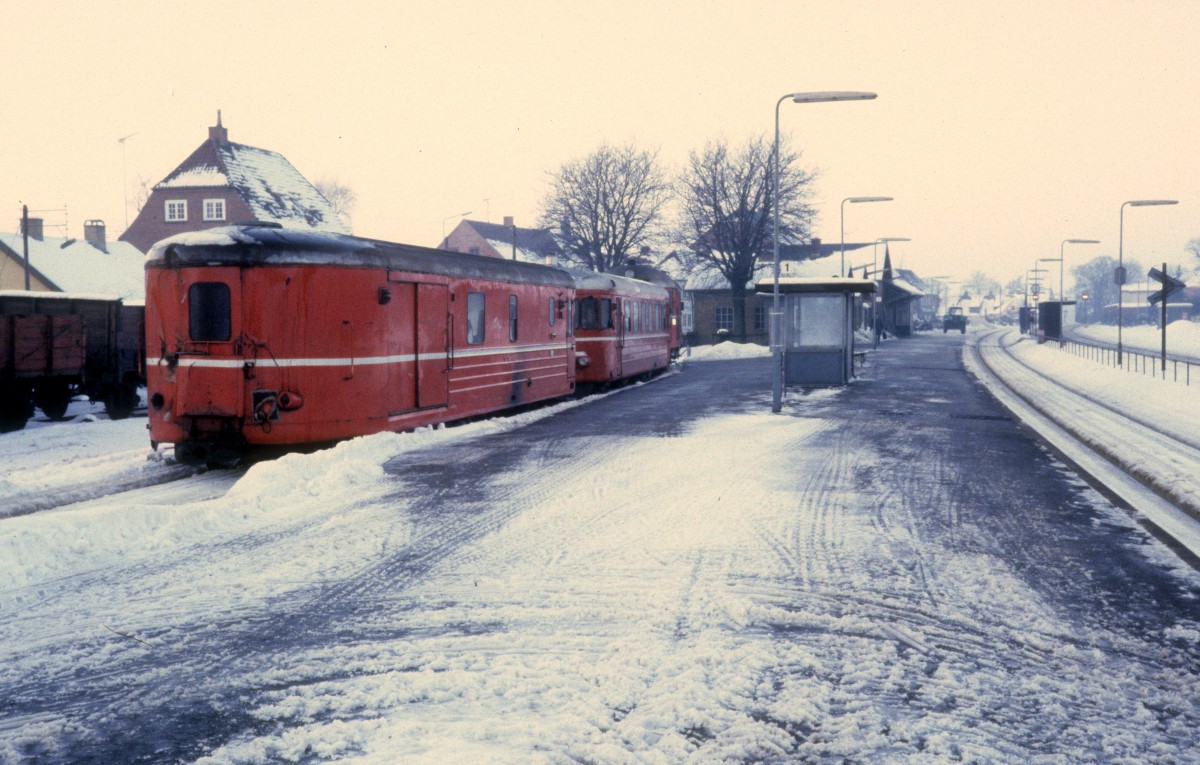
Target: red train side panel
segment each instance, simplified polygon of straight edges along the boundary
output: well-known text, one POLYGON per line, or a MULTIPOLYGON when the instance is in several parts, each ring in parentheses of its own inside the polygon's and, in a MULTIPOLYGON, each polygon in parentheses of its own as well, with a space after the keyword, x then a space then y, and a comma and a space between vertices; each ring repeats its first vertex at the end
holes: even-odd
POLYGON ((152 441, 174 443, 182 457, 203 460, 222 451, 247 446, 315 443, 469 417, 571 393, 574 388, 574 342, 563 314, 572 296, 572 280, 558 269, 341 236, 254 227, 220 229, 172 238, 155 246, 147 263, 147 377, 152 441))

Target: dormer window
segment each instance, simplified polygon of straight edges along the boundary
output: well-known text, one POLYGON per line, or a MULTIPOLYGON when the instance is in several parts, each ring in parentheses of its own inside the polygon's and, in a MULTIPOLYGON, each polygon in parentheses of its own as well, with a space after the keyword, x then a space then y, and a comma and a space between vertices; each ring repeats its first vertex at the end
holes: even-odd
POLYGON ((221 199, 205 199, 203 203, 203 221, 223 221, 226 219, 225 206, 225 200, 221 199))
POLYGON ((187 222, 187 200, 167 200, 165 203, 165 222, 187 222))

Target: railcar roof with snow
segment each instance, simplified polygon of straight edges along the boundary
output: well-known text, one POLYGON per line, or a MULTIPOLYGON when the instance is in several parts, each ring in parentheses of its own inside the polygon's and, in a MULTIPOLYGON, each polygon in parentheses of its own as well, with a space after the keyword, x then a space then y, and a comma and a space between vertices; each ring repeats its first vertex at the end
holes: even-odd
POLYGON ((181 234, 161 241, 152 248, 146 259, 146 268, 207 265, 246 266, 276 266, 317 265, 353 268, 382 268, 394 271, 441 275, 459 278, 491 279, 520 283, 536 283, 567 287, 573 286, 572 276, 564 270, 542 265, 317 231, 248 225, 223 227, 181 234))

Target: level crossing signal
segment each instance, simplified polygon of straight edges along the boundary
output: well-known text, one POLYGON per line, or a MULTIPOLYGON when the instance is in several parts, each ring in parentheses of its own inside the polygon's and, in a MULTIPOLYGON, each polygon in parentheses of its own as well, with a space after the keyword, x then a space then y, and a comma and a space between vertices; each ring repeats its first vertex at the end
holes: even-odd
POLYGON ((1151 268, 1148 273, 1149 277, 1158 281, 1163 285, 1162 289, 1149 295, 1148 300, 1151 305, 1166 301, 1170 294, 1186 287, 1184 282, 1165 273, 1165 264, 1163 272, 1156 268, 1151 268))

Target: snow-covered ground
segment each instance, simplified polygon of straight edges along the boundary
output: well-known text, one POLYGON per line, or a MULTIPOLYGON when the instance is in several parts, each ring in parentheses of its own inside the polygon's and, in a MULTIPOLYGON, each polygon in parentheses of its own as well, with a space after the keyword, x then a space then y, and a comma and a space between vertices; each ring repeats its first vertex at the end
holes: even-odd
MULTIPOLYGON (((1171 322, 1167 325, 1167 348, 1168 354, 1185 356, 1200 359, 1200 322, 1182 320, 1171 322)), ((1124 346, 1130 349, 1153 354, 1160 354, 1162 346, 1162 334, 1160 328, 1150 325, 1127 326, 1121 329, 1121 339, 1124 346)), ((1090 324, 1073 326, 1072 332, 1080 337, 1114 345, 1118 338, 1118 329, 1115 325, 1090 324)))
MULTIPOLYGON (((881 457, 871 445, 840 453, 828 447, 847 437, 827 411, 848 394, 834 389, 791 401, 792 416, 771 416, 762 395, 666 438, 612 438, 566 477, 553 442, 495 488, 523 509, 498 521, 487 502, 431 525, 389 474, 397 462, 445 469, 444 455, 596 404, 595 399, 468 425, 354 439, 330 449, 182 480, 0 520, 0 687, 64 698, 36 714, 0 713, 0 762, 60 762, 121 719, 138 718, 148 741, 162 735, 156 707, 185 692, 207 699, 206 715, 245 733, 187 757, 196 763, 492 763, 861 762, 1063 762, 1065 747, 1088 747, 1080 760, 1200 762, 1195 666, 1179 666, 1172 645, 1195 652, 1200 633, 1197 608, 1141 638, 1069 617, 987 548, 992 539, 936 547, 920 535, 902 494, 939 492, 940 482, 907 487, 869 476, 881 457), (472 540, 428 564, 430 575, 393 590, 404 571, 444 548, 448 527, 472 540), (809 497, 803 487, 830 475, 849 482, 858 473, 855 491, 809 497), (349 614, 328 618, 337 603, 353 605, 349 614), (215 684, 224 671, 246 686, 215 684), (75 684, 97 695, 72 697, 75 684), (395 557, 410 548, 421 560, 395 557)), ((73 421, 1 435, 0 507, 36 492, 69 493, 113 479, 177 469, 147 444, 143 418, 114 422, 88 411, 73 421)), ((1159 545, 1138 542, 1150 567, 1171 570, 1172 587, 1200 594, 1200 578, 1159 545)), ((1120 387, 1088 367, 1080 376, 1131 407, 1145 404, 1144 378, 1120 387)), ((731 344, 693 349, 688 363, 760 358, 766 348, 731 344)), ((1085 362, 1030 342, 1029 360, 1066 375, 1085 362)), ((1102 522, 1122 531, 1133 525, 1110 507, 1102 522)), ((1195 418, 1197 389, 1172 404, 1195 418)), ((1078 494, 1104 504, 1080 483, 1078 494)))

